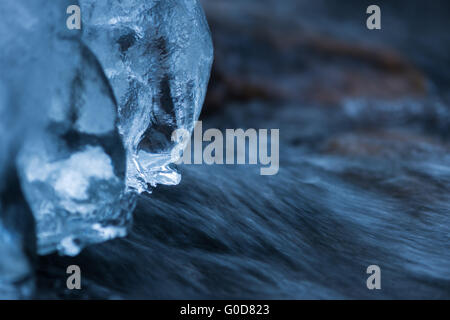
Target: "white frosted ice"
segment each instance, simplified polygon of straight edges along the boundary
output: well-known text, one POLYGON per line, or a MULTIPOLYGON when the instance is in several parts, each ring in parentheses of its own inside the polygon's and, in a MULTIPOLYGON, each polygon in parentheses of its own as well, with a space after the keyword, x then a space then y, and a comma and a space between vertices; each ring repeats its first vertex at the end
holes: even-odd
POLYGON ((115 178, 111 161, 108 155, 99 147, 87 146, 84 151, 72 154, 68 159, 59 161, 52 163, 47 162, 43 159, 36 157, 32 155, 24 168, 27 180, 31 183, 39 181, 49 183, 60 196, 68 199, 79 200, 87 200, 88 196, 89 179, 100 179, 107 180, 115 178))

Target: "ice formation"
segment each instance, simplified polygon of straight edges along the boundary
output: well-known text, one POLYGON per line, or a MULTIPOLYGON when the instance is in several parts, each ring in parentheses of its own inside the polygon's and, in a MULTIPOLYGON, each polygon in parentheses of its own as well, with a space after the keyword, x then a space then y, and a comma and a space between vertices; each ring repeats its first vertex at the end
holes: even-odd
POLYGON ((30 297, 34 289, 33 273, 34 259, 36 253, 35 230, 34 221, 30 210, 26 202, 23 198, 16 172, 12 168, 8 167, 8 173, 2 176, 3 187, 0 187, 0 295, 0 299, 20 299, 30 297))
MULTIPOLYGON (((114 96, 95 57, 80 39, 80 33, 66 28, 66 9, 71 1, 58 1, 40 0, 24 4, 20 2, 10 6, 17 7, 24 20, 33 19, 28 32, 18 32, 16 42, 23 43, 23 64, 13 73, 19 83, 27 81, 28 72, 32 74, 29 86, 22 87, 20 102, 25 114, 34 108, 39 110, 43 125, 30 131, 18 151, 17 165, 23 191, 34 214, 37 230, 38 253, 44 254, 57 250, 63 254, 76 255, 84 245, 106 240, 102 228, 115 227, 117 236, 123 234, 131 216, 132 197, 124 192, 125 154, 116 126, 116 108, 114 96)), ((18 52, 11 52, 16 58, 18 52)))
MULTIPOLYGON (((0 13, 0 42, 2 50, 0 58, 0 180, 9 171, 17 174, 25 200, 17 208, 17 215, 31 207, 35 222, 38 254, 45 254, 58 250, 62 254, 75 255, 86 245, 125 235, 134 205, 135 192, 149 191, 158 184, 177 184, 180 176, 170 165, 176 160, 171 157, 173 147, 180 147, 179 142, 171 140, 172 131, 180 127, 191 131, 199 115, 204 98, 212 60, 212 46, 208 27, 202 10, 196 0, 124 1, 57 0, 7 0, 2 2, 0 13), (67 16, 66 9, 72 5, 80 5, 83 21, 82 30, 69 30, 66 25, 67 16)), ((11 216, 11 209, 0 203, 0 252, 14 251, 23 247, 20 241, 11 247, 5 239, 12 239, 15 231, 2 226, 2 218, 11 216)), ((31 268, 27 257, 23 256, 22 269, 31 268)), ((0 189, 0 196, 7 191, 0 189)))
POLYGON ((35 252, 35 239, 34 222, 30 211, 21 191, 14 162, 15 154, 28 131, 40 128, 40 113, 33 109, 29 112, 25 112, 31 97, 25 97, 19 93, 30 88, 34 74, 31 69, 24 73, 22 68, 29 64, 36 56, 37 50, 25 55, 27 44, 23 41, 16 41, 15 34, 20 33, 27 37, 30 33, 29 28, 33 21, 28 20, 28 24, 13 18, 15 14, 20 15, 22 9, 19 4, 11 1, 4 11, 3 2, 0 12, 0 116, 0 270, 0 298, 5 299, 29 298, 34 286, 33 277, 33 256, 35 252), (20 61, 16 57, 23 57, 20 61))
POLYGON ((83 40, 94 52, 102 65, 115 93, 119 107, 119 129, 124 139, 124 144, 127 151, 127 186, 140 192, 149 191, 158 184, 177 184, 181 177, 170 165, 178 159, 171 159, 172 149, 176 147, 182 149, 178 141, 172 141, 172 132, 176 129, 182 128, 191 132, 200 112, 204 99, 212 61, 212 45, 209 29, 201 7, 196 0, 154 0, 142 1, 128 0, 117 2, 105 0, 80 0, 83 16, 83 40))

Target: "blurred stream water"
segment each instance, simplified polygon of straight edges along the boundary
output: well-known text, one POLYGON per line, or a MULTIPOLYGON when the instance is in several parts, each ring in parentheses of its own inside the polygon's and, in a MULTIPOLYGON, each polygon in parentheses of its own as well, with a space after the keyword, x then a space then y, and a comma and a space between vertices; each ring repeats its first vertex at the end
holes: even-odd
POLYGON ((450 68, 449 1, 378 1, 382 11, 382 31, 370 31, 365 28, 367 1, 203 0, 215 43, 216 59, 207 100, 201 117, 205 128, 280 128, 280 170, 277 176, 260 176, 258 166, 181 165, 182 183, 174 187, 159 187, 150 195, 141 197, 136 211, 133 230, 128 237, 89 247, 75 258, 52 255, 39 258, 38 298, 363 298, 450 298, 450 191, 449 98, 450 68), (65 288, 65 268, 71 264, 80 265, 83 277, 83 290, 74 292, 65 288), (374 263, 382 269, 382 290, 368 291, 366 268, 374 263))

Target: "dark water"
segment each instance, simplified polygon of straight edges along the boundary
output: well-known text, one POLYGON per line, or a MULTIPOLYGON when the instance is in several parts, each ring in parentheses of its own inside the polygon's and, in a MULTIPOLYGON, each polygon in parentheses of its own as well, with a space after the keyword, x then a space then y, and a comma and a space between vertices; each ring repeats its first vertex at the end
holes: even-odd
POLYGON ((88 248, 75 258, 48 256, 39 258, 37 298, 364 298, 450 299, 450 219, 449 68, 448 1, 379 1, 383 11, 383 30, 374 34, 365 29, 364 1, 236 1, 204 1, 215 41, 216 61, 210 92, 202 118, 204 127, 229 128, 280 128, 280 172, 274 176, 259 176, 259 166, 184 165, 180 167, 183 178, 179 186, 157 188, 152 195, 140 197, 132 231, 128 237, 88 248), (65 268, 71 264, 80 265, 83 291, 72 292, 65 288, 65 268), (366 269, 370 264, 381 267, 382 290, 368 290, 366 269))
MULTIPOLYGON (((77 264, 83 269, 84 289, 80 297, 165 298, 449 298, 450 272, 448 266, 450 260, 449 241, 450 176, 448 148, 408 146, 401 157, 387 153, 374 158, 341 156, 312 152, 290 141, 282 141, 280 174, 273 177, 261 177, 256 167, 188 166, 182 169, 183 181, 178 187, 160 187, 149 197, 142 197, 138 207, 133 231, 129 237, 90 248, 74 259, 51 257, 42 258, 40 279, 44 294, 55 295, 47 289, 55 283, 60 294, 67 293, 69 297, 79 297, 62 290, 65 284, 64 265, 77 264), (382 268, 382 290, 377 293, 366 289, 366 267, 374 263, 382 268)), ((286 118, 284 135, 291 124, 286 118)), ((287 108, 284 112, 291 117, 294 111, 287 108)))

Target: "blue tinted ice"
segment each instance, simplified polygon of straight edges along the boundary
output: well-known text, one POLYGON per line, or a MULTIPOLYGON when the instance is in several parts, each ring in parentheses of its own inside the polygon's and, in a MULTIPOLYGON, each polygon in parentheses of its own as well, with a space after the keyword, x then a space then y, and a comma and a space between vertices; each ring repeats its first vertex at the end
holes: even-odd
POLYGON ((112 86, 119 105, 119 129, 123 137, 127 153, 127 186, 140 192, 149 191, 158 184, 177 184, 181 177, 170 165, 178 159, 171 159, 171 151, 180 142, 171 140, 172 131, 181 128, 191 131, 199 115, 204 99, 212 61, 213 51, 209 29, 202 9, 196 0, 151 0, 145 1, 131 0, 119 1, 97 0, 80 0, 83 16, 83 39, 99 59, 112 86))
MULTIPOLYGON (((62 254, 75 255, 86 245, 125 235, 135 203, 133 193, 147 191, 158 184, 177 184, 181 177, 170 165, 177 160, 171 157, 172 149, 181 143, 171 140, 172 132, 180 127, 191 131, 202 107, 212 61, 212 46, 209 30, 202 10, 196 0, 139 1, 135 0, 114 1, 68 0, 6 0, 1 3, 0 18, 1 71, 0 80, 0 181, 7 166, 18 174, 22 192, 35 218, 38 254, 45 254, 58 250, 62 254), (82 30, 70 30, 66 27, 67 9, 71 5, 80 5, 83 19, 82 30)), ((18 242, 14 249, 3 242, 0 250, 19 250, 22 245, 18 242)), ((0 228, 0 234, 9 240, 11 231, 0 228)), ((8 212, 8 217, 16 210, 13 206, 8 212)))
POLYGON ((95 56, 81 41, 79 31, 66 29, 66 9, 73 1, 36 0, 32 1, 7 1, 3 31, 8 33, 5 45, 8 49, 2 62, 2 71, 6 70, 4 95, 8 101, 6 113, 13 118, 12 123, 27 128, 19 133, 23 141, 13 138, 18 154, 16 161, 23 191, 36 219, 38 253, 44 254, 57 250, 64 254, 75 255, 87 244, 99 242, 118 236, 125 235, 133 206, 132 197, 125 192, 125 152, 116 126, 117 108, 111 88, 95 56))

